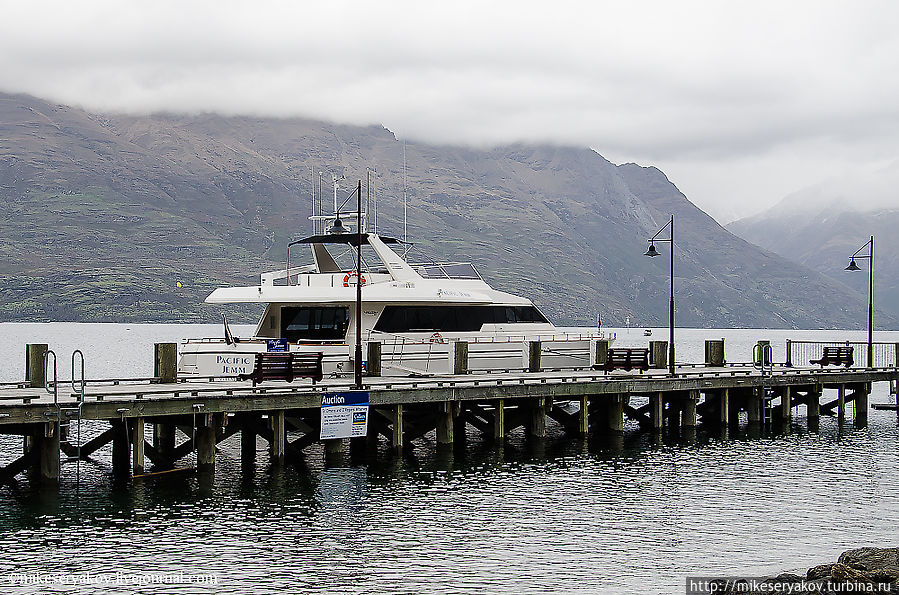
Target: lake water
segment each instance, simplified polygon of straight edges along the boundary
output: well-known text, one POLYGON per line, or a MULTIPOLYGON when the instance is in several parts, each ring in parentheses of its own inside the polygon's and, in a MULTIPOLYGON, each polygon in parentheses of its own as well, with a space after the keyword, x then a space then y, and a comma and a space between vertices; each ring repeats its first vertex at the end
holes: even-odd
MULTIPOLYGON (((899 514, 899 437, 895 412, 872 411, 868 429, 838 428, 833 418, 822 418, 820 433, 810 435, 799 417, 789 435, 751 438, 740 431, 728 441, 701 433, 695 445, 667 437, 660 445, 634 432, 617 444, 568 439, 552 427, 544 445, 530 445, 517 433, 499 450, 473 439, 465 452, 446 455, 425 444, 403 460, 382 455, 372 463, 326 469, 320 449, 308 449, 308 470, 270 468, 262 441, 255 470, 241 470, 236 438, 221 445, 214 479, 208 483, 182 473, 115 486, 109 478, 109 450, 100 451, 96 462, 82 464, 82 487, 76 494, 73 467, 64 465, 61 490, 34 491, 24 479, 18 487, 0 486, 0 593, 225 593, 682 593, 687 575, 765 575, 835 560, 840 551, 864 545, 895 545, 899 514), (14 582, 55 578, 94 584, 44 586, 14 582)), ((88 377, 152 375, 152 343, 220 333, 218 325, 86 325, 60 324, 0 324, 0 382, 22 379, 26 342, 47 342, 60 356, 60 376, 68 378, 71 349, 84 350, 88 377)), ((702 361, 704 339, 725 338, 728 361, 748 361, 756 340, 771 339, 776 359, 782 361, 785 339, 865 340, 864 331, 682 330, 677 335, 678 361, 702 361)), ((6 463, 22 448, 19 437, 0 436, 0 459, 6 463)), ((643 329, 618 330, 618 345, 644 345, 643 329)), ((871 397, 873 403, 891 400, 882 384, 871 397)), ((899 332, 875 334, 878 341, 899 341, 899 332)), ((667 329, 654 329, 653 338, 665 339, 667 329)))

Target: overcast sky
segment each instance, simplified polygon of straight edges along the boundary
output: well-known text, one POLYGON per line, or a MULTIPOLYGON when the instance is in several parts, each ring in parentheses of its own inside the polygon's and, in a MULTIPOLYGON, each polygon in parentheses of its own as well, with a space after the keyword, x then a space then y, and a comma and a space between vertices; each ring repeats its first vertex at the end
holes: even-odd
POLYGON ((0 1, 0 88, 96 109, 142 112, 160 109, 324 118, 347 123, 383 124, 404 139, 485 145, 519 141, 542 141, 589 146, 613 161, 657 165, 696 204, 723 222, 760 211, 792 193, 832 178, 860 180, 880 176, 861 196, 848 197, 857 204, 899 205, 899 6, 899 1, 657 1, 371 2, 83 1, 0 1))

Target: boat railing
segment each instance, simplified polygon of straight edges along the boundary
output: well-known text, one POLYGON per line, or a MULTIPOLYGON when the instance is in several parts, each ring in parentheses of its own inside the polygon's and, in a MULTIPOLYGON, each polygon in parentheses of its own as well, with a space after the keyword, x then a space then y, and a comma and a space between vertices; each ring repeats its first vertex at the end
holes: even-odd
POLYGON ((483 280, 475 267, 471 262, 457 262, 435 263, 409 263, 409 266, 425 279, 438 279, 443 278, 447 279, 468 280, 483 280))

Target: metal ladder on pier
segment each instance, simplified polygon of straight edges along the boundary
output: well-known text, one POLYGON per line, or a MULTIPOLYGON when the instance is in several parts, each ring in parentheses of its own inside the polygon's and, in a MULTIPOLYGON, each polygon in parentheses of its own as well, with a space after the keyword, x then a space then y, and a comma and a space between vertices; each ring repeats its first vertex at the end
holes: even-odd
POLYGON ((773 408, 770 404, 775 397, 773 389, 766 386, 765 379, 773 374, 773 352, 771 346, 766 342, 760 342, 753 346, 753 366, 761 372, 762 382, 759 389, 761 393, 761 415, 763 425, 769 427, 773 424, 773 408))
POLYGON ((81 438, 82 418, 85 389, 84 358, 82 350, 75 350, 72 355, 72 368, 71 385, 73 393, 76 397, 77 406, 66 406, 59 402, 57 368, 57 360, 55 352, 48 350, 44 357, 45 367, 45 390, 54 396, 54 406, 55 430, 59 440, 60 469, 62 463, 76 461, 76 492, 80 485, 80 468, 82 440, 81 438), (51 387, 48 365, 51 355, 53 360, 52 375, 53 379, 51 387), (75 442, 72 442, 72 431, 73 420, 75 424, 75 442), (67 454, 66 459, 62 458, 63 450, 67 454), (76 368, 76 359, 79 364, 76 368))

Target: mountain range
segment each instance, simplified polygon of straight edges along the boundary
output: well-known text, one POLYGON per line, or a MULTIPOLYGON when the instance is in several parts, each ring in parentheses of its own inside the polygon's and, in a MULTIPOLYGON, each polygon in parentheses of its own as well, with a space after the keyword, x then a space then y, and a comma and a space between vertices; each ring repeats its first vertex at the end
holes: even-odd
MULTIPOLYGON (((666 326, 668 308, 668 244, 657 244, 664 258, 644 258, 649 238, 675 215, 677 324, 684 327, 862 328, 866 296, 819 272, 736 237, 691 203, 658 168, 613 163, 588 148, 520 144, 484 149, 402 142, 383 127, 358 127, 304 119, 281 119, 203 114, 101 115, 23 95, 0 95, 0 321, 216 321, 219 309, 201 303, 210 290, 221 285, 255 285, 260 272, 284 267, 286 243, 311 233, 312 192, 323 173, 325 195, 330 200, 330 175, 338 176, 342 196, 371 172, 381 234, 403 237, 404 156, 411 260, 471 260, 489 283, 498 289, 528 296, 557 324, 594 325, 599 314, 606 325, 666 326)), ((233 320, 253 321, 258 309, 229 308, 233 320)), ((898 328, 897 316, 884 316, 881 324, 898 328)))

